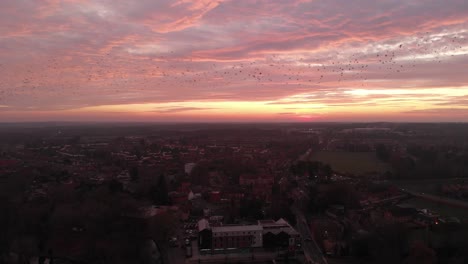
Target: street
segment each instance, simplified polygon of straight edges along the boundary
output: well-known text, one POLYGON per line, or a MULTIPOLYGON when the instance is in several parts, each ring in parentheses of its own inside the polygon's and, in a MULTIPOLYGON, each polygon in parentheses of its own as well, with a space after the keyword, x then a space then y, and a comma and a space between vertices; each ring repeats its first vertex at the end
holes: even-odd
POLYGON ((177 246, 167 248, 167 259, 165 263, 163 264, 182 264, 186 263, 185 250, 184 244, 185 242, 185 233, 184 224, 186 223, 178 222, 177 225, 176 230, 175 228, 176 232, 174 235, 177 239, 177 246))
MULTIPOLYGON (((306 263, 313 263, 328 264, 322 253, 320 249, 314 240, 310 231, 309 226, 305 217, 302 211, 306 206, 308 198, 307 191, 305 188, 305 184, 301 184, 299 189, 301 194, 295 202, 295 206, 292 207, 292 211, 296 217, 296 230, 300 233, 302 240, 302 246, 306 260, 306 263), (299 210, 298 205, 300 208, 299 210)), ((307 152, 300 156, 298 160, 308 160, 312 150, 308 148, 307 152)))
POLYGON ((468 207, 468 203, 464 201, 458 200, 453 199, 435 195, 424 193, 411 191, 406 189, 401 189, 401 191, 411 195, 415 197, 417 197, 435 202, 442 203, 449 205, 467 209, 468 207))
POLYGON ((297 224, 296 225, 297 231, 301 234, 302 240, 302 245, 307 263, 311 263, 328 264, 322 253, 320 249, 314 240, 310 232, 309 227, 305 218, 302 212, 297 208, 293 205, 292 210, 296 217, 297 224))

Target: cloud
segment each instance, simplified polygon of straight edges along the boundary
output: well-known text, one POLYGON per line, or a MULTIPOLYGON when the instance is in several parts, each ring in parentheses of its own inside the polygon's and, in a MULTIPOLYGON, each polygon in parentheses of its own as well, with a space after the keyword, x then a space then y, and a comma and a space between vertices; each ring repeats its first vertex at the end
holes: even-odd
POLYGON ((197 111, 212 110, 217 108, 210 108, 192 107, 186 107, 180 106, 182 107, 158 107, 152 111, 159 113, 177 113, 191 111, 197 111))
POLYGON ((443 115, 441 116, 449 115, 453 117, 453 115, 459 116, 463 116, 464 118, 463 122, 464 121, 466 121, 466 117, 468 116, 468 108, 430 108, 426 109, 423 109, 407 111, 403 112, 403 113, 408 114, 412 114, 433 115, 443 115))
POLYGON ((327 107, 330 112, 353 112, 380 107, 388 111, 401 112, 400 106, 411 112, 411 104, 420 99, 419 108, 429 109, 452 105, 459 107, 466 106, 466 95, 427 94, 428 89, 450 88, 467 91, 468 77, 465 73, 468 63, 468 7, 465 0, 452 0, 444 2, 433 0, 421 2, 360 0, 354 2, 332 1, 178 1, 70 0, 12 1, 0 1, 0 64, 0 105, 8 105, 9 111, 23 111, 26 115, 38 110, 58 112, 94 106, 163 103, 171 102, 182 106, 157 110, 185 114, 195 111, 214 112, 218 109, 185 107, 183 103, 189 101, 230 102, 235 101, 262 102, 275 108, 271 114, 287 112, 286 108, 327 107), (393 91, 397 89, 409 92, 395 94, 370 94, 359 96, 343 92, 361 89, 367 91, 393 91))
POLYGON ((468 96, 453 96, 445 98, 445 100, 436 104, 437 105, 443 106, 462 107, 468 107, 468 96))
POLYGON ((203 0, 199 1, 187 1, 183 0, 174 2, 165 0, 160 1, 144 0, 137 3, 129 3, 126 1, 107 1, 107 4, 114 6, 114 10, 121 13, 132 22, 141 23, 157 33, 165 33, 178 31, 186 29, 198 24, 205 14, 216 8, 222 1, 203 0))

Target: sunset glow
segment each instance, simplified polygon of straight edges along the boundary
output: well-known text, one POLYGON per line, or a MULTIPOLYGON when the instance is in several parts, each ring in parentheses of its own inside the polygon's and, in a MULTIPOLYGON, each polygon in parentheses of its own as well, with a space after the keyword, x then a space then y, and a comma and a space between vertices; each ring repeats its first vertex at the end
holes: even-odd
POLYGON ((464 0, 434 1, 226 1, 200 1, 50 0, 3 0, 0 6, 0 121, 134 121, 195 122, 225 121, 230 122, 378 121, 468 121, 468 3, 464 0))

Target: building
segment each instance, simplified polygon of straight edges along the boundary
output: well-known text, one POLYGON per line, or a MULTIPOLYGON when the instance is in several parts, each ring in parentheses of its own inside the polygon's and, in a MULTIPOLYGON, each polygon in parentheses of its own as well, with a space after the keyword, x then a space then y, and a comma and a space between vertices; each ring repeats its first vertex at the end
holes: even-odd
POLYGON ((217 251, 222 252, 230 250, 265 247, 266 248, 280 248, 292 250, 297 249, 301 242, 300 235, 288 222, 283 219, 277 221, 271 220, 259 220, 256 225, 220 225, 220 222, 213 222, 213 226, 207 219, 201 219, 198 223, 198 241, 199 249, 203 252, 207 252, 216 253, 217 251))
POLYGON ((198 242, 200 250, 207 250, 211 249, 213 252, 217 250, 227 250, 262 247, 263 245, 263 227, 260 225, 230 225, 210 226, 209 222, 205 219, 201 219, 198 223, 198 242))
POLYGON ((204 219, 199 220, 197 224, 198 230, 198 241, 199 249, 202 250, 212 249, 212 233, 209 221, 203 218, 204 219))
POLYGON ((240 248, 263 247, 263 230, 262 226, 258 225, 227 225, 225 226, 211 227, 212 233, 212 245, 213 249, 233 249, 240 248))
POLYGON ((186 163, 184 167, 184 169, 185 173, 190 175, 192 171, 196 165, 196 163, 186 163))
POLYGON ((300 234, 285 220, 281 218, 277 221, 271 220, 259 220, 257 225, 262 226, 263 234, 263 246, 269 248, 293 248, 300 244, 300 234))

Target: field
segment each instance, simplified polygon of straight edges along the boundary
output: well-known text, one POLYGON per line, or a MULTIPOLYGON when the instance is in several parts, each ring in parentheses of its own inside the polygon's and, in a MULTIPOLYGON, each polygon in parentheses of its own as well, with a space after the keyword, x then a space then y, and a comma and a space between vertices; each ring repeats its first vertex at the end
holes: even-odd
POLYGON ((318 151, 320 152, 312 153, 310 159, 313 161, 319 161, 330 165, 334 171, 337 171, 342 173, 363 174, 371 172, 376 172, 383 173, 387 171, 391 171, 391 167, 379 160, 373 152, 349 152, 327 151, 318 151))

